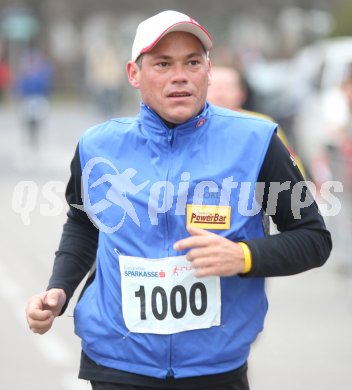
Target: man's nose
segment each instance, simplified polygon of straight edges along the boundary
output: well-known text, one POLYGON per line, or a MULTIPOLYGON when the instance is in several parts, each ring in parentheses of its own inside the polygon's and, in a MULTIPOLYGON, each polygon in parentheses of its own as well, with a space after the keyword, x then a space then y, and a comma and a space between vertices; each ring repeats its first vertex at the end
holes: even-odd
POLYGON ((184 83, 188 81, 188 79, 185 67, 181 64, 177 64, 174 69, 174 72, 172 76, 171 81, 175 83, 176 82, 180 82, 184 83))

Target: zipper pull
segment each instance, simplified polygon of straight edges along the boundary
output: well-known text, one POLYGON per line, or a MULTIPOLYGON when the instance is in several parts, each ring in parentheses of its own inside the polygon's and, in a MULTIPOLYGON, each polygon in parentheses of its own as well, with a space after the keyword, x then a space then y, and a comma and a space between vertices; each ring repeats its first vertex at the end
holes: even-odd
POLYGON ((114 248, 114 251, 118 256, 121 255, 123 254, 116 248, 114 248))

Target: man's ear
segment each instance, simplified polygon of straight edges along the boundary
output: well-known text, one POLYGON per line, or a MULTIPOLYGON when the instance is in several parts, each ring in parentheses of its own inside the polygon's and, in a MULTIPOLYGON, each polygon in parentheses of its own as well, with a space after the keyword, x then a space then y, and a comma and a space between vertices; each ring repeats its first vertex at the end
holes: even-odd
POLYGON ((208 86, 211 85, 212 81, 212 65, 210 59, 208 61, 208 86))
POLYGON ((126 66, 127 77, 129 82, 133 88, 138 89, 139 89, 140 84, 139 83, 139 76, 140 70, 138 64, 135 62, 129 61, 126 66))

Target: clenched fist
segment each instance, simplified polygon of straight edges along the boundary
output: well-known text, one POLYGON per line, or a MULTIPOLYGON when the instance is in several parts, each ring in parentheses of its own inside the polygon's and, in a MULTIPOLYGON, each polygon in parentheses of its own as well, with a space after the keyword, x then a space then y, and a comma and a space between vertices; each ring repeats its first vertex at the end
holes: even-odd
POLYGON ((26 309, 26 316, 29 327, 34 333, 43 334, 47 332, 51 327, 55 318, 59 315, 66 301, 66 295, 63 289, 51 289, 41 293, 30 298, 27 304, 26 309))

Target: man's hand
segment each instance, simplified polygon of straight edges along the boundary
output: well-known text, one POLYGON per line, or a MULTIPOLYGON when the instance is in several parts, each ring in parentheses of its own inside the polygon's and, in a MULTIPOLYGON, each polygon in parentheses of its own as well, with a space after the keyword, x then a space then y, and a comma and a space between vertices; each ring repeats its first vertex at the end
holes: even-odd
POLYGON ((196 271, 195 275, 199 277, 210 276, 233 276, 244 272, 245 266, 243 249, 237 244, 228 239, 208 231, 190 226, 187 229, 191 236, 187 238, 177 241, 174 245, 174 250, 184 250, 191 249, 186 253, 186 258, 191 262, 192 266, 196 271))
POLYGON ((63 289, 51 289, 49 290, 34 296, 30 298, 27 304, 26 309, 26 315, 28 324, 30 329, 35 333, 43 334, 47 332, 51 327, 55 318, 59 315, 66 301, 66 295, 63 289))

